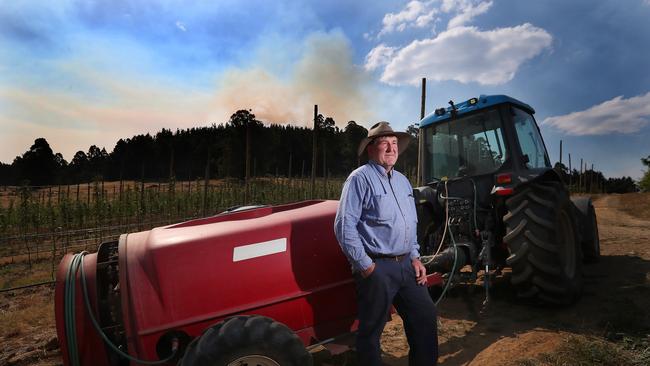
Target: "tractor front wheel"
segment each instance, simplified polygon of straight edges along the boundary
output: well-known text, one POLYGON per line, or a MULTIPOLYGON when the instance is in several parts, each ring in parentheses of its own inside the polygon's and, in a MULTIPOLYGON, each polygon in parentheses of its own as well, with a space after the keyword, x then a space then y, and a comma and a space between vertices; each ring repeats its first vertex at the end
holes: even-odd
POLYGON ((294 332, 284 325, 269 318, 261 316, 237 316, 225 320, 209 328, 199 337, 190 343, 185 354, 179 364, 181 366, 200 366, 217 365, 238 366, 243 365, 276 366, 309 366, 313 363, 312 358, 294 332))
POLYGON ((582 254, 575 214, 568 193, 560 182, 542 182, 531 184, 506 201, 508 212, 504 217, 506 225, 506 234, 503 240, 508 245, 511 254, 506 261, 512 268, 511 282, 516 288, 519 296, 530 301, 548 304, 565 305, 575 302, 580 296, 582 289, 582 254))

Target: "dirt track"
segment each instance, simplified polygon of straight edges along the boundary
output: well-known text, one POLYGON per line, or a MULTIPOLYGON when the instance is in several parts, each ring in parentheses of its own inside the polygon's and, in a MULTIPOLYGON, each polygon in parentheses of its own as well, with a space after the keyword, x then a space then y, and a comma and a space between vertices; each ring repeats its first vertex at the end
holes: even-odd
MULTIPOLYGON (((627 336, 650 337, 650 273, 650 216, 646 207, 650 202, 650 195, 629 194, 603 196, 595 201, 600 233, 602 258, 600 263, 585 266, 585 289, 582 299, 574 306, 563 309, 536 308, 518 303, 511 292, 508 273, 497 279, 488 311, 482 313, 483 290, 477 286, 462 285, 455 288, 439 307, 441 325, 440 332, 440 365, 504 366, 555 350, 572 334, 588 335, 615 341, 627 336), (634 217, 622 211, 625 205, 645 205, 625 207, 628 212, 644 212, 641 217, 634 217)), ((54 335, 53 320, 36 316, 31 324, 10 334, 0 334, 0 365, 56 365, 61 363, 54 335)), ((385 363, 394 366, 406 366, 408 347, 404 338, 400 319, 397 317, 387 325, 382 341, 385 363)), ((36 302, 51 303, 52 290, 42 289, 23 296, 0 295, 0 314, 3 320, 12 321, 11 312, 18 312, 36 302)), ((335 362, 341 366, 345 362, 335 362)))

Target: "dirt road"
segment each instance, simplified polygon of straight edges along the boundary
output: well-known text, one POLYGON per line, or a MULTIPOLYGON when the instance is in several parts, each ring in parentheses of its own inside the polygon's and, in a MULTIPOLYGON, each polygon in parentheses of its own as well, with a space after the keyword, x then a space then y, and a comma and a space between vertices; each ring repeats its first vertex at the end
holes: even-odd
MULTIPOLYGON (((509 286, 509 272, 498 278, 493 289, 491 303, 486 311, 482 311, 483 289, 477 286, 463 285, 456 287, 440 305, 440 366, 469 365, 473 366, 544 365, 553 363, 535 363, 540 354, 553 352, 567 343, 572 336, 587 336, 615 348, 630 339, 650 341, 650 232, 650 194, 604 195, 595 201, 600 233, 602 257, 600 263, 585 266, 585 287, 582 299, 572 307, 560 309, 537 308, 518 303, 509 286)), ((52 313, 48 312, 46 316, 29 316, 30 306, 40 301, 47 303, 53 297, 50 290, 43 290, 23 296, 0 295, 0 321, 13 321, 18 329, 9 333, 0 333, 0 365, 56 365, 61 363, 54 335, 52 313)), ((392 366, 406 366, 408 349, 404 336, 400 319, 396 317, 387 326, 382 341, 385 363, 392 366)), ((320 365, 351 365, 342 361, 330 360, 320 365)))

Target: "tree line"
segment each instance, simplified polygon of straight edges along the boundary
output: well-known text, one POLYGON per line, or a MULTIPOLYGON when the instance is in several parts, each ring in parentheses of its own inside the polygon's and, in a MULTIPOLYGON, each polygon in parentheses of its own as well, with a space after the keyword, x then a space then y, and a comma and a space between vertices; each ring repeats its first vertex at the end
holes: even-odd
MULTIPOLYGON (((152 181, 191 180, 209 178, 227 178, 244 179, 246 175, 246 153, 247 129, 251 139, 249 175, 256 176, 306 177, 311 175, 312 168, 314 128, 262 123, 250 110, 237 110, 225 124, 175 130, 163 129, 154 135, 142 134, 119 140, 111 152, 92 144, 87 151, 77 151, 70 162, 66 161, 60 153, 55 153, 44 138, 37 138, 32 146, 10 164, 0 163, 0 185, 28 185, 35 186, 72 184, 106 180, 110 181, 125 180, 152 181)), ((315 119, 317 144, 315 160, 317 177, 343 177, 366 160, 357 157, 356 153, 359 142, 367 135, 367 129, 353 121, 348 121, 344 128, 337 127, 333 118, 319 114, 315 119)), ((650 155, 640 160, 648 169, 640 181, 636 183, 631 177, 607 178, 600 171, 568 169, 563 163, 556 163, 555 167, 562 177, 565 183, 576 191, 589 192, 623 193, 641 190, 650 191, 650 155)), ((406 129, 414 139, 398 161, 397 169, 414 178, 417 165, 417 143, 418 127, 414 124, 406 129)))
MULTIPOLYGON (((248 128, 251 138, 251 162, 250 173, 254 176, 276 176, 305 177, 311 174, 314 132, 313 128, 274 124, 265 125, 248 110, 239 110, 224 124, 176 130, 163 129, 154 135, 143 134, 119 140, 111 152, 92 144, 87 151, 77 151, 70 162, 66 161, 60 153, 55 153, 44 138, 38 138, 29 149, 10 164, 0 163, 0 185, 30 185, 34 186, 81 183, 102 180, 141 180, 145 181, 192 180, 199 178, 234 178, 241 179, 245 178, 246 137, 248 128)), ((316 175, 320 177, 335 176, 345 176, 364 161, 359 159, 356 154, 358 144, 367 134, 367 129, 353 121, 348 121, 344 128, 339 128, 331 117, 318 115, 316 119, 316 175)), ((417 142, 410 145, 397 168, 411 175, 417 164, 417 142)), ((417 128, 409 126, 410 133, 417 139, 417 128)))
POLYGON ((572 192, 595 193, 629 193, 639 191, 639 188, 644 189, 634 179, 628 176, 620 177, 614 177, 606 178, 602 172, 591 169, 586 169, 582 172, 575 169, 570 170, 564 164, 557 162, 554 167, 559 174, 563 181, 569 188, 572 192))

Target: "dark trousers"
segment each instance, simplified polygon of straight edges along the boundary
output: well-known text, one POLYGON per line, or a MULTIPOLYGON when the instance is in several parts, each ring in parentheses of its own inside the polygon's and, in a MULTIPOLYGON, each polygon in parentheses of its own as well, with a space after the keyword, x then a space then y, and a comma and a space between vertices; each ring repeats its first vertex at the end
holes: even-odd
POLYGON ((396 310, 402 318, 406 335, 410 349, 409 354, 409 366, 430 366, 437 365, 438 349, 436 308, 425 286, 421 286, 416 283, 415 272, 407 255, 400 262, 393 259, 375 259, 376 267, 370 277, 363 279, 359 273, 354 274, 357 290, 359 326, 356 345, 360 366, 381 366, 380 338, 387 320, 391 304, 395 306, 396 310))

